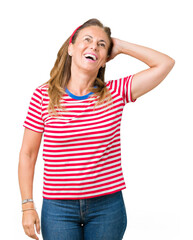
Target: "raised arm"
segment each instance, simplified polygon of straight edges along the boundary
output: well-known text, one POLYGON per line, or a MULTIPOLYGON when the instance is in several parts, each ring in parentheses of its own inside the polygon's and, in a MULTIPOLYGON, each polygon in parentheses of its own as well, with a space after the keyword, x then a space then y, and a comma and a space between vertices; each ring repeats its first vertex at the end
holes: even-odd
POLYGON ((157 51, 150 48, 135 44, 128 42, 115 38, 113 38, 113 44, 114 44, 111 56, 109 57, 107 61, 109 61, 115 57, 117 55, 121 53, 129 55, 142 61, 147 64, 150 68, 147 69, 134 74, 132 82, 131 89, 132 99, 134 100, 138 98, 148 92, 154 88, 164 80, 173 67, 175 63, 175 60, 163 53, 157 51))
MULTIPOLYGON (((22 200, 27 199, 33 198, 33 185, 34 171, 37 158, 40 145, 42 136, 42 133, 39 133, 25 128, 24 133, 22 145, 20 152, 19 158, 18 171, 19 184, 21 195, 22 200)), ((33 210, 28 210, 23 212, 22 224, 25 232, 29 237, 36 239, 38 239, 37 235, 35 233, 34 228, 34 224, 36 224, 36 229, 39 234, 40 232, 40 221, 37 212, 33 210)), ((22 205, 22 210, 34 208, 34 203, 30 202, 22 205)))

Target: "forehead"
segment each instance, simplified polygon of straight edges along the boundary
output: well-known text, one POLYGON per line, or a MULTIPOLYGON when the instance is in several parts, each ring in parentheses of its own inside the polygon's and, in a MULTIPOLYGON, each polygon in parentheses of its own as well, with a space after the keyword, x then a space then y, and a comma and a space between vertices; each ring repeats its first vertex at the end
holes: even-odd
POLYGON ((97 38, 99 40, 104 40, 108 42, 108 40, 109 42, 108 37, 106 33, 101 27, 97 26, 90 26, 88 27, 87 27, 81 30, 78 35, 77 38, 80 38, 86 36, 84 35, 89 35, 93 37, 93 38, 97 38))

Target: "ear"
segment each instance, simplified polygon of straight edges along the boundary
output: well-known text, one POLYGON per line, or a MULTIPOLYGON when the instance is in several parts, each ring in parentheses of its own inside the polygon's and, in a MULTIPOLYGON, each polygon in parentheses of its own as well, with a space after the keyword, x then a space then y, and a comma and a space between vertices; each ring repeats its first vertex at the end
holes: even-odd
POLYGON ((70 45, 68 47, 68 53, 71 57, 72 56, 73 48, 72 43, 70 43, 70 45))

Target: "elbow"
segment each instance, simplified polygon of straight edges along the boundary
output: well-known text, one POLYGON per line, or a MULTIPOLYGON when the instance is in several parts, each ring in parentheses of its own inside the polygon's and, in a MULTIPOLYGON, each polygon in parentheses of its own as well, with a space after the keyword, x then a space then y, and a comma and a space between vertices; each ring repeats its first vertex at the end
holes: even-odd
POLYGON ((175 64, 175 60, 173 58, 169 58, 167 62, 166 60, 165 64, 164 62, 162 66, 163 68, 164 69, 169 72, 170 71, 171 71, 175 64))
POLYGON ((174 66, 175 64, 175 60, 172 58, 168 56, 170 58, 168 59, 169 65, 174 66))
POLYGON ((19 165, 21 164, 25 164, 34 166, 36 163, 37 158, 37 154, 33 152, 30 152, 30 153, 26 151, 21 149, 20 153, 19 154, 19 165))
POLYGON ((167 57, 163 59, 158 63, 150 67, 154 67, 167 68, 171 68, 172 69, 175 64, 175 60, 172 58, 168 56, 167 57))
POLYGON ((171 65, 174 66, 175 65, 175 61, 172 57, 171 59, 171 65))
POLYGON ((173 68, 175 64, 175 60, 173 59, 172 58, 169 64, 170 70, 172 70, 172 68, 173 68))
POLYGON ((171 67, 173 67, 175 64, 175 60, 171 57, 167 55, 166 56, 166 57, 164 61, 163 60, 163 64, 165 64, 171 67))

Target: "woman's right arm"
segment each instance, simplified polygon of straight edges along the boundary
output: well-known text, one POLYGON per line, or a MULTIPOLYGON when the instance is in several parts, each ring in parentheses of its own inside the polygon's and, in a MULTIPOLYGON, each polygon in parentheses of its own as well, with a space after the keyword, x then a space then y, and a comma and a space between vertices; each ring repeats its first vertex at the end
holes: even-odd
MULTIPOLYGON (((25 128, 24 133, 22 145, 19 156, 18 172, 19 184, 21 195, 22 201, 25 199, 33 198, 33 185, 34 171, 37 158, 40 145, 42 137, 42 133, 36 132, 25 128)), ((40 221, 37 212, 34 210, 29 210, 23 212, 22 224, 25 232, 29 237, 39 240, 34 230, 34 224, 36 225, 36 229, 37 233, 40 233, 40 221)), ((25 210, 23 209, 35 208, 34 203, 30 202, 22 205, 22 209, 25 210)))

